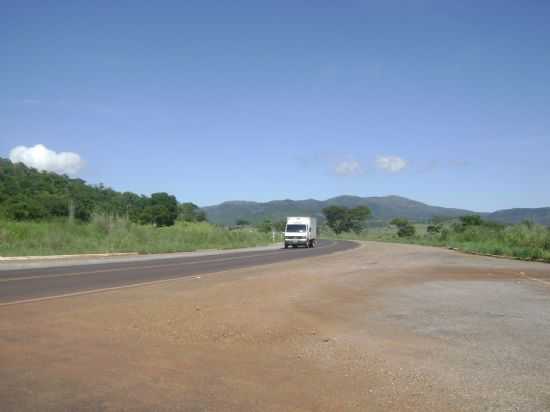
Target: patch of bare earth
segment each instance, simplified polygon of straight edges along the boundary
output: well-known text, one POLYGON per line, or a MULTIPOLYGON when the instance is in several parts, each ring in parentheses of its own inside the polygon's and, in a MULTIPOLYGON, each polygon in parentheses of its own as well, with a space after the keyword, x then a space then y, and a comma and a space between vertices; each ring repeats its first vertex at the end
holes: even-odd
POLYGON ((550 311, 548 285, 550 266, 464 255, 440 249, 403 245, 367 243, 362 248, 330 256, 183 279, 156 285, 0 308, 0 410, 72 411, 131 410, 240 411, 364 411, 411 410, 432 411, 477 410, 550 410, 550 311))

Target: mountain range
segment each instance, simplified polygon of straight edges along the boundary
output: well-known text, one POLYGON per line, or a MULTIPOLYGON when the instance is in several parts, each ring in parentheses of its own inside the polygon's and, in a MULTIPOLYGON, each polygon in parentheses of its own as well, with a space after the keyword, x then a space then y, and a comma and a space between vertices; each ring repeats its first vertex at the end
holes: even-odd
POLYGON ((322 209, 328 206, 334 205, 348 207, 367 205, 372 211, 371 223, 383 223, 397 217, 403 217, 415 222, 426 222, 435 217, 439 217, 448 219, 471 214, 477 214, 488 220, 509 224, 519 223, 527 219, 539 224, 550 225, 550 207, 540 208, 521 208, 500 210, 490 213, 477 212, 469 210, 434 206, 399 196, 363 197, 346 195, 332 198, 322 201, 313 199, 299 200, 277 200, 266 202, 238 201, 227 201, 217 205, 202 207, 210 222, 232 226, 239 218, 255 224, 268 218, 276 221, 291 216, 298 216, 303 215, 323 218, 322 209))

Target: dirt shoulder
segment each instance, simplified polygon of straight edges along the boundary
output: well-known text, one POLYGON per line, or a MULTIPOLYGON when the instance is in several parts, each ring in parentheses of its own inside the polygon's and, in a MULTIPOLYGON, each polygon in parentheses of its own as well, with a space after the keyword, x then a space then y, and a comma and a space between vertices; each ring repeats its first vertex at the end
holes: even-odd
POLYGON ((188 278, 165 284, 0 308, 0 402, 3 410, 156 410, 284 411, 491 410, 550 410, 550 310, 548 265, 463 255, 437 248, 369 242, 359 249, 328 256, 188 278))

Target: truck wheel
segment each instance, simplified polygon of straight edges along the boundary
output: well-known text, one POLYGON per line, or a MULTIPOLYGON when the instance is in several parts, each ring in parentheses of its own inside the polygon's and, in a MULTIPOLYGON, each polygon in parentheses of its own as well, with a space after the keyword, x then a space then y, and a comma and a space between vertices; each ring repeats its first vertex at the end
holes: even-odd
POLYGON ((317 247, 317 242, 315 239, 311 241, 312 243, 311 242, 311 247, 313 248, 317 247))
POLYGON ((284 245, 285 250, 286 249, 288 248, 288 244, 286 242, 284 245))

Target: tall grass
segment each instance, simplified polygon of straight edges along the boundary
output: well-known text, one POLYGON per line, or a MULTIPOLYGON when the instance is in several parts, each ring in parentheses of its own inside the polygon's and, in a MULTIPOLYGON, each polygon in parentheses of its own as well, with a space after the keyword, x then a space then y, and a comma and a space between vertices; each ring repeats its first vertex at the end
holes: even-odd
POLYGON ((178 222, 175 226, 158 228, 151 226, 134 224, 124 220, 115 220, 102 216, 95 216, 90 223, 69 223, 63 220, 42 222, 24 222, 0 221, 0 256, 19 256, 88 253, 121 252, 156 253, 184 251, 191 251, 201 249, 225 249, 270 244, 272 234, 263 234, 251 229, 230 230, 204 222, 196 223, 178 222))
POLYGON ((429 234, 426 230, 427 224, 416 224, 416 235, 411 237, 398 237, 396 227, 390 226, 369 229, 359 235, 350 233, 336 235, 328 229, 323 232, 325 237, 340 239, 370 240, 451 247, 468 252, 515 257, 528 260, 538 260, 550 262, 550 228, 540 225, 526 223, 506 226, 491 225, 469 226, 459 231, 454 225, 445 225, 440 233, 429 234))

